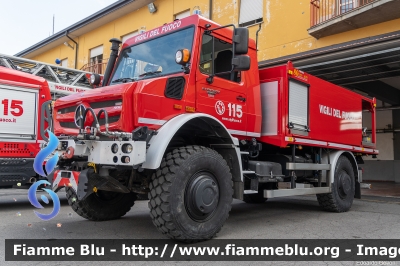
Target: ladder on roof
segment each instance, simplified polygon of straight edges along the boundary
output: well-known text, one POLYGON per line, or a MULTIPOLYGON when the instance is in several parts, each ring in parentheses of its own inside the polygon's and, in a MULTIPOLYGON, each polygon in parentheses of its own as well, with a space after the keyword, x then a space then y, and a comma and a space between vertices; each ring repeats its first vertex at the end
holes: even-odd
POLYGON ((79 70, 67 68, 56 65, 45 63, 24 58, 0 54, 0 66, 17 70, 27 73, 42 77, 42 78, 46 79, 49 85, 52 95, 55 99, 67 95, 92 89, 95 87, 89 83, 91 73, 79 70))

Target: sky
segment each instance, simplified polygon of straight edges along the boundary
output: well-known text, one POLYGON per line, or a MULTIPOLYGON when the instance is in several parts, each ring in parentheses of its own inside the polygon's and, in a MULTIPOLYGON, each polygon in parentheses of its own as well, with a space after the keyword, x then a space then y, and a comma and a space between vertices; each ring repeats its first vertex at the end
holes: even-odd
POLYGON ((54 33, 58 32, 113 3, 118 0, 0 0, 0 54, 13 55, 29 47, 50 36, 53 32, 53 15, 55 16, 54 33))

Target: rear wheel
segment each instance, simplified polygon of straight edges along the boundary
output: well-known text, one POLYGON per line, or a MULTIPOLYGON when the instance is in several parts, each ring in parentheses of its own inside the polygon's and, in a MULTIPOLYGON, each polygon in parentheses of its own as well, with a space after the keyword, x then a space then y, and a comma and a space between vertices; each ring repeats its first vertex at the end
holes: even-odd
POLYGON ((123 193, 99 190, 95 193, 93 193, 88 196, 83 200, 79 200, 74 190, 70 187, 66 187, 66 195, 69 204, 76 213, 86 219, 96 221, 101 221, 117 219, 125 215, 131 208, 133 206, 136 199, 136 194, 132 192, 128 193, 123 193))
POLYGON ((232 186, 232 178, 229 167, 224 159, 215 151, 211 149, 199 146, 188 146, 176 149, 166 155, 163 160, 160 167, 152 177, 152 181, 150 185, 149 201, 150 215, 154 224, 159 231, 171 238, 187 242, 194 242, 209 239, 215 236, 220 230, 228 217, 231 207, 233 191, 232 186))
POLYGON ((332 192, 324 194, 317 194, 317 198, 320 206, 324 209, 328 211, 337 212, 344 212, 348 211, 351 207, 354 199, 355 189, 355 179, 353 167, 350 161, 347 157, 342 155, 338 160, 335 169, 334 178, 334 182, 332 185, 332 192))

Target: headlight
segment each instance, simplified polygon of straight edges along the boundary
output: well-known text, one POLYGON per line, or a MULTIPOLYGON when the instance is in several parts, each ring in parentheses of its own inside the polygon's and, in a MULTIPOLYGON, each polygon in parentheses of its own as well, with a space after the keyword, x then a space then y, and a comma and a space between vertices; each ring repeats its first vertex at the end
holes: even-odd
POLYGON ((122 152, 125 153, 131 153, 133 150, 133 146, 130 144, 126 144, 122 145, 122 152))
POLYGON ((183 55, 181 50, 178 50, 176 53, 176 58, 175 59, 177 64, 181 64, 180 63, 182 60, 183 55))
POLYGON ((129 163, 130 161, 130 160, 129 156, 122 156, 121 161, 121 162, 125 163, 129 163))
POLYGON ((100 75, 96 74, 92 73, 94 74, 91 74, 90 79, 90 83, 93 85, 99 85, 100 83, 100 75))
POLYGON ((111 150, 115 155, 118 151, 118 144, 114 143, 111 147, 111 150))

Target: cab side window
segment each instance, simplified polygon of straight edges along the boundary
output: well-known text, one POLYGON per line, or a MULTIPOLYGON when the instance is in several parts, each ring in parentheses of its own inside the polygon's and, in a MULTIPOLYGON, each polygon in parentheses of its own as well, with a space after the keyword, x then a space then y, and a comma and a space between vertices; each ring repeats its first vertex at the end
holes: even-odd
MULTIPOLYGON (((200 71, 205 74, 212 75, 212 69, 214 64, 214 72, 215 76, 224 79, 231 80, 232 58, 232 44, 219 39, 204 33, 202 40, 202 45, 200 57, 200 71)), ((238 82, 240 81, 240 79, 238 71, 235 71, 233 76, 233 81, 238 82)))

